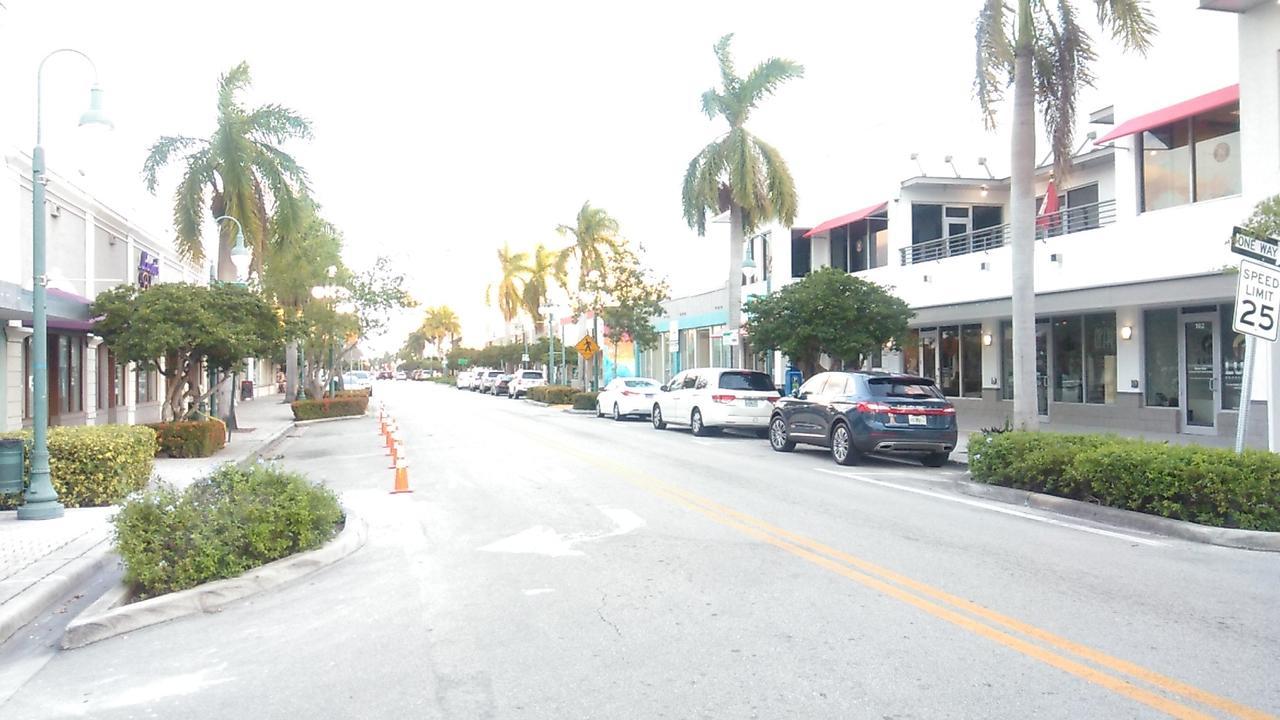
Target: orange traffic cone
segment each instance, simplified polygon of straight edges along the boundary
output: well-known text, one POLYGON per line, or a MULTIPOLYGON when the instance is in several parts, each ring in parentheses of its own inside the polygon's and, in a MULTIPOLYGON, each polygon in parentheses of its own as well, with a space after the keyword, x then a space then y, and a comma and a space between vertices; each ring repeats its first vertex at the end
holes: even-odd
POLYGON ((406 458, 400 457, 395 465, 394 488, 390 494, 410 493, 414 492, 409 488, 408 467, 408 462, 406 458))
POLYGON ((399 441, 394 439, 390 447, 390 451, 391 463, 390 468, 395 469, 397 466, 397 459, 400 453, 401 447, 399 441))

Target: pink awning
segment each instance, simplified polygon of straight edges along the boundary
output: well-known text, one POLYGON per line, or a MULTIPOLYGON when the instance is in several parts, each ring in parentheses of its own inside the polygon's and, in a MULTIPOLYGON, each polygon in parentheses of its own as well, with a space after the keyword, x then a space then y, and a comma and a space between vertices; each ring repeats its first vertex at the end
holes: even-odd
POLYGON ((1101 138, 1095 141, 1096 146, 1118 138, 1134 134, 1191 117, 1191 116, 1239 102, 1239 85, 1235 84, 1126 121, 1101 138))
POLYGON ((887 208, 887 202, 883 202, 845 215, 840 216, 824 222, 805 233, 803 237, 808 238, 816 234, 833 228, 858 222, 887 208))

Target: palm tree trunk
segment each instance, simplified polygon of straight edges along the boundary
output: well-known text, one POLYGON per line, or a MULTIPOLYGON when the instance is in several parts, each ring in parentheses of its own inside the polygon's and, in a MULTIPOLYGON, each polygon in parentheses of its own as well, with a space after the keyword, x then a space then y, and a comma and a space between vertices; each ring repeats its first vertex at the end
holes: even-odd
POLYGON ((296 399, 297 395, 298 361, 298 342, 296 340, 288 342, 285 349, 286 369, 286 401, 291 402, 296 399))
POLYGON ((1035 158, 1034 93, 1032 73, 1032 30, 1030 18, 1030 0, 1020 0, 1018 28, 1015 51, 1011 163, 1012 297, 1014 426, 1020 429, 1033 430, 1038 428, 1038 398, 1036 364, 1034 269, 1035 235, 1034 177, 1035 158))
MULTIPOLYGON (((744 234, 743 223, 743 209, 735 203, 730 203, 729 273, 727 287, 728 331, 738 337, 741 324, 741 301, 744 234)), ((736 346, 728 344, 728 367, 736 367, 740 364, 736 360, 736 346)))

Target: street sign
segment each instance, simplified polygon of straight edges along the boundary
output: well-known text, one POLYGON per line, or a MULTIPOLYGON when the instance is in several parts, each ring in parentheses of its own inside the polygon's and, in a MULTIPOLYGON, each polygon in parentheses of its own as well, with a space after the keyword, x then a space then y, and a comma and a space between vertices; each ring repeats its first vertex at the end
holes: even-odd
POLYGON ((1280 265, 1280 240, 1260 235, 1238 227, 1234 227, 1233 231, 1231 247, 1232 252, 1275 266, 1280 265))
POLYGON ((523 353, 522 355, 521 362, 527 363, 530 359, 530 357, 528 353, 523 353))
POLYGON ((460 366, 464 366, 468 365, 470 359, 466 358, 459 358, 456 363, 460 366))
POLYGON ((1237 332, 1273 342, 1280 336, 1280 268, 1265 265, 1249 260, 1241 260, 1232 328, 1237 332))
POLYGON ((593 357, 600 349, 598 343, 589 335, 584 335, 579 342, 575 344, 575 349, 585 358, 593 357))

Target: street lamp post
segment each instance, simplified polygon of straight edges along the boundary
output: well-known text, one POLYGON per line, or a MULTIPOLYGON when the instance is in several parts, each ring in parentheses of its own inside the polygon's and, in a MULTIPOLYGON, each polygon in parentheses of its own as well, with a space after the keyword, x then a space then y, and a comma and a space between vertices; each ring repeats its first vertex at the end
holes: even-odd
POLYGON ((48 416, 47 303, 45 186, 47 182, 42 136, 42 82, 45 63, 54 55, 70 53, 85 59, 93 69, 94 81, 90 91, 90 107, 81 116, 79 125, 111 126, 102 109, 102 91, 98 85, 97 68, 91 59, 81 51, 69 48, 62 48, 49 53, 40 62, 37 73, 37 98, 36 141, 32 156, 33 232, 32 341, 33 402, 32 415, 33 443, 30 461, 30 483, 24 495, 24 504, 17 509, 17 519, 30 520, 51 519, 63 516, 64 509, 51 482, 47 438, 48 416))
POLYGON ((546 333, 548 341, 548 349, 547 378, 548 384, 554 384, 555 377, 554 376, 555 368, 554 364, 555 350, 554 336, 552 332, 552 325, 554 321, 554 308, 548 305, 544 305, 539 308, 540 314, 546 318, 546 333))
POLYGON ((597 353, 592 356, 592 391, 598 391, 600 380, 600 356, 604 355, 599 342, 599 319, 601 300, 600 282, 603 277, 599 270, 592 269, 588 275, 594 286, 594 300, 592 308, 593 319, 592 336, 597 348, 597 353))

